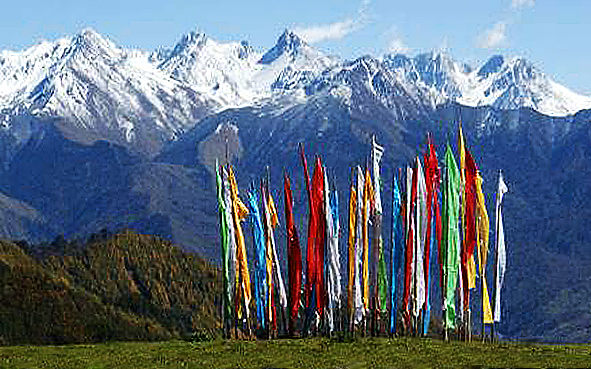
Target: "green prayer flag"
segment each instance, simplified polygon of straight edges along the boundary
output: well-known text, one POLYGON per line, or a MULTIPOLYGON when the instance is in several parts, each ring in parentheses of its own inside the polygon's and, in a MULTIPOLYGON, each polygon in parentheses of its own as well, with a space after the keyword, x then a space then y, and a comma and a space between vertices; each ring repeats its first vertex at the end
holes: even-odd
POLYGON ((229 265, 228 244, 228 231, 227 218, 224 197, 224 190, 223 181, 220 174, 218 161, 216 160, 215 167, 216 165, 216 177, 217 191, 218 207, 219 219, 220 235, 222 255, 223 280, 224 300, 224 312, 225 318, 229 318, 232 313, 232 299, 230 285, 229 265))
POLYGON ((459 233, 458 231, 460 183, 459 170, 449 143, 448 143, 445 155, 446 171, 446 176, 444 186, 444 205, 443 226, 442 249, 445 254, 444 272, 446 277, 444 300, 445 314, 445 326, 451 329, 455 329, 455 292, 458 278, 459 256, 459 233))

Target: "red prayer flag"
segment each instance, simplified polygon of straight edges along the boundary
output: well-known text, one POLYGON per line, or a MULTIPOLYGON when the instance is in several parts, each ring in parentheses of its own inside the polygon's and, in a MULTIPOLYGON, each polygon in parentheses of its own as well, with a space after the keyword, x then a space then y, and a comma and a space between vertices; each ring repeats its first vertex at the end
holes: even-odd
POLYGON ((476 178, 478 170, 473 158, 467 147, 465 150, 465 159, 466 161, 464 179, 465 177, 465 190, 464 192, 466 208, 465 215, 465 223, 466 227, 464 235, 464 239, 462 244, 461 255, 462 276, 464 299, 464 309, 469 310, 469 280, 468 265, 469 261, 473 255, 476 242, 475 216, 476 206, 476 178))
POLYGON ((315 266, 316 270, 314 276, 314 281, 316 293, 317 312, 322 316, 326 298, 324 283, 324 255, 326 232, 326 218, 324 215, 324 174, 321 160, 317 156, 312 182, 312 192, 313 204, 315 207, 316 225, 315 234, 316 234, 314 247, 315 253, 315 266))
POLYGON ((293 332, 298 315, 300 296, 301 298, 302 266, 301 253, 298 234, 295 225, 293 214, 293 205, 291 189, 289 177, 285 173, 284 178, 284 191, 285 205, 286 223, 287 239, 288 261, 289 295, 290 323, 290 332, 293 332))
MULTIPOLYGON (((431 234, 433 215, 433 209, 435 209, 436 231, 437 244, 439 245, 441 228, 440 221, 439 208, 437 199, 437 195, 439 187, 439 183, 440 173, 436 153, 433 144, 431 136, 428 136, 428 150, 425 154, 424 160, 425 166, 427 197, 427 221, 426 238, 424 256, 424 265, 425 287, 428 291, 429 283, 429 270, 431 234)), ((425 307, 428 302, 429 301, 425 301, 425 307)), ((442 265, 440 262, 440 269, 442 265)))

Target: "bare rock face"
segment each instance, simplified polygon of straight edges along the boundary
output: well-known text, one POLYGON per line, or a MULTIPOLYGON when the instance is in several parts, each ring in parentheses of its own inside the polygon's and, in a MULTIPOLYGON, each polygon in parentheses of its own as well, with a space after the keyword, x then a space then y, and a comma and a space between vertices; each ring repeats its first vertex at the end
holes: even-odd
POLYGON ((241 159, 243 154, 243 147, 238 132, 238 127, 230 123, 220 123, 214 132, 208 136, 202 141, 198 143, 199 162, 207 168, 214 179, 215 177, 215 167, 216 161, 223 165, 234 162, 241 159))

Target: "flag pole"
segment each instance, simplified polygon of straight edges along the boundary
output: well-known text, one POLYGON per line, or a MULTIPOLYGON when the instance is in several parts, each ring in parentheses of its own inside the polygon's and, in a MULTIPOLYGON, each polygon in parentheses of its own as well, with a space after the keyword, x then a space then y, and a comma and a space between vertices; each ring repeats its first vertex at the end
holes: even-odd
POLYGON ((390 319, 389 336, 391 337, 395 336, 396 332, 396 295, 392 292, 395 292, 395 288, 396 268, 394 260, 396 254, 395 253, 396 243, 395 234, 396 228, 394 216, 395 209, 394 208, 394 199, 395 193, 394 193, 396 177, 396 170, 394 170, 392 177, 392 183, 391 202, 392 206, 391 229, 390 236, 391 234, 392 255, 391 274, 390 280, 391 284, 390 288, 391 294, 390 319))
MULTIPOLYGON (((480 231, 478 231, 477 236, 477 240, 478 240, 477 244, 479 256, 479 266, 481 270, 480 276, 481 278, 481 305, 482 307, 481 312, 482 316, 481 321, 481 328, 482 342, 485 342, 486 337, 486 333, 485 312, 484 313, 485 306, 484 287, 486 275, 486 263, 483 263, 484 257, 483 251, 481 246, 482 240, 479 235, 480 231)), ((481 222, 480 216, 476 218, 477 225, 477 229, 480 229, 480 220, 481 222)))
MULTIPOLYGON (((442 288, 442 300, 443 324, 443 328, 444 340, 446 343, 449 339, 448 336, 447 317, 447 313, 446 298, 448 286, 447 259, 447 245, 441 245, 440 249, 441 249, 443 263, 444 267, 441 268, 443 281, 442 288)), ((442 194, 442 205, 446 205, 449 200, 447 196, 447 190, 448 189, 444 188, 444 192, 442 194)), ((446 167, 444 174, 446 178, 444 183, 445 188, 446 187, 448 186, 447 182, 448 172, 449 168, 446 167)), ((446 230, 445 233, 446 244, 449 237, 448 232, 446 230)), ((449 222, 449 216, 446 211, 446 223, 449 222)), ((441 241, 443 243, 443 236, 441 241)), ((444 206, 444 211, 446 209, 444 206)))
MULTIPOLYGON (((495 343, 495 320, 494 313, 496 310, 497 299, 496 297, 498 292, 497 290, 498 286, 496 282, 497 278, 498 257, 499 241, 499 202, 497 198, 495 200, 496 205, 495 222, 495 259, 493 271, 493 280, 495 284, 493 303, 493 317, 491 327, 491 341, 495 343)), ((501 175, 501 171, 499 169, 499 176, 501 175)), ((499 195, 497 190, 497 197, 499 195)))

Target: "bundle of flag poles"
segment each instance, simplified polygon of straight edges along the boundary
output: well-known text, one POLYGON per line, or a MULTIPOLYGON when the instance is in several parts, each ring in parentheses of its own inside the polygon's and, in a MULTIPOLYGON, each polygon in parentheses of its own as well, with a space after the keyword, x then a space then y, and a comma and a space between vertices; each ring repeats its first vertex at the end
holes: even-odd
POLYGON ((441 333, 446 340, 450 335, 468 340, 472 337, 471 306, 479 306, 483 340, 488 327, 489 336, 494 338, 494 325, 501 320, 501 292, 506 266, 506 258, 502 214, 502 199, 507 190, 500 170, 496 196, 494 266, 487 269, 490 229, 480 171, 464 140, 460 125, 458 136, 459 161, 447 142, 442 167, 439 162, 431 135, 427 136, 426 149, 422 158, 418 156, 405 168, 400 168, 392 177, 391 216, 385 218, 382 203, 382 181, 380 167, 384 149, 373 136, 369 166, 352 168, 348 206, 346 253, 339 252, 341 229, 338 194, 320 157, 316 157, 311 178, 303 146, 301 152, 308 207, 306 247, 303 255, 296 223, 290 178, 285 171, 283 180, 284 226, 280 226, 279 213, 270 189, 269 173, 257 183, 252 183, 243 202, 240 197, 233 168, 216 164, 216 176, 223 279, 222 313, 225 336, 229 338, 272 338, 282 336, 331 335, 341 331, 368 335, 402 335, 425 336, 435 331, 431 312, 433 306, 442 324, 441 333), (286 236, 286 263, 279 255, 275 235, 276 231, 284 232, 286 236), (486 274, 491 268, 493 273, 494 296, 491 304, 486 274), (247 251, 243 225, 252 230, 252 251, 247 251), (470 296, 479 281, 481 301, 470 303, 470 296), (282 273, 286 268, 288 277, 285 281, 282 273), (437 288, 441 299, 436 301, 437 288))

